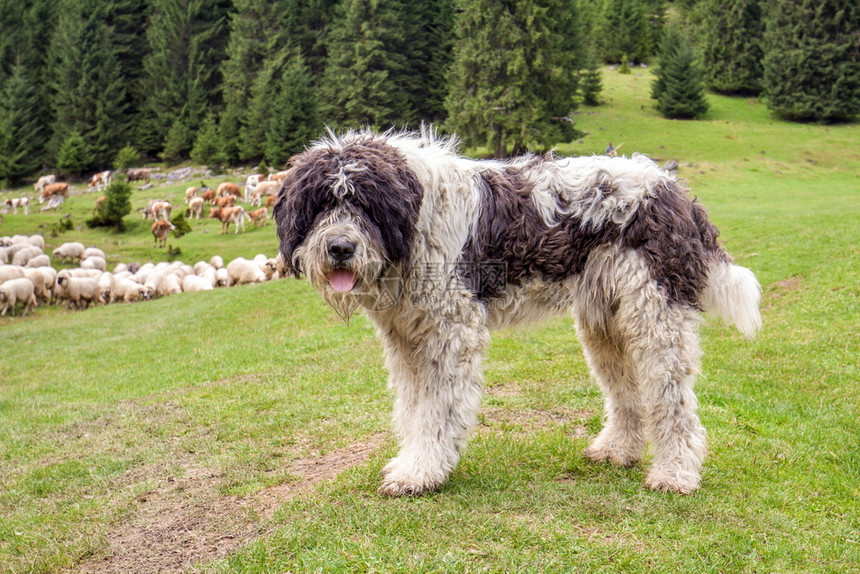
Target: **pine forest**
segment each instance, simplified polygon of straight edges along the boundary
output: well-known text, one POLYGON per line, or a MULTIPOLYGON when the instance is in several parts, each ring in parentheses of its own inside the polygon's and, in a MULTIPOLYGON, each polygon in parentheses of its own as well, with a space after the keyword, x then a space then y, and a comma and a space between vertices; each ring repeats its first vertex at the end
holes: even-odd
POLYGON ((172 164, 190 160, 212 166, 259 165, 277 167, 326 130, 412 128, 429 123, 497 156, 547 149, 578 136, 574 113, 580 105, 600 104, 600 66, 649 66, 656 72, 653 106, 668 117, 695 119, 707 114, 706 91, 764 99, 776 118, 817 123, 855 121, 860 111, 860 7, 855 0, 425 0, 416 3, 405 0, 0 0, 0 185, 16 185, 55 170, 72 179, 95 170, 114 168, 121 150, 141 160, 172 164))

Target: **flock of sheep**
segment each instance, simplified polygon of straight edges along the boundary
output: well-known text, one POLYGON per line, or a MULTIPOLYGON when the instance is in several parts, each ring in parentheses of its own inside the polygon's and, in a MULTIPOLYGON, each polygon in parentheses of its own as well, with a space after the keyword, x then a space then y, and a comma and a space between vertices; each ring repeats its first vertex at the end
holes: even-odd
POLYGON ((277 279, 286 274, 281 260, 260 254, 250 260, 240 257, 229 262, 226 267, 221 256, 213 256, 210 261, 198 261, 193 267, 180 261, 141 265, 120 263, 111 271, 106 270, 106 255, 98 247, 86 247, 80 242, 67 242, 54 249, 50 257, 44 253, 45 243, 43 235, 0 237, 0 315, 5 316, 10 310, 14 316, 18 305, 23 306, 23 314, 27 314, 38 304, 64 303, 68 308, 85 309, 91 304, 106 304, 120 302, 133 302, 166 296, 186 291, 200 291, 277 279), (76 263, 79 267, 57 270, 51 265, 52 259, 57 263, 76 263))

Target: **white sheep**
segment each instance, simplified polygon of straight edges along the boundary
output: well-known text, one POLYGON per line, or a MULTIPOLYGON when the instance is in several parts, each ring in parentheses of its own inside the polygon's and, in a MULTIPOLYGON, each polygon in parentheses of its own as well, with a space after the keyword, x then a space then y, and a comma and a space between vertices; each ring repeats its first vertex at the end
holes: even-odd
POLYGON ((53 279, 48 283, 48 277, 37 268, 24 268, 25 276, 30 279, 34 286, 34 293, 38 301, 45 302, 50 300, 50 291, 49 286, 53 287, 53 279))
POLYGON ((100 291, 100 295, 105 302, 109 302, 115 279, 114 276, 111 272, 103 272, 97 279, 100 291))
POLYGON ((216 270, 216 287, 227 287, 231 286, 231 281, 230 276, 226 268, 220 268, 216 270))
POLYGON ((48 295, 48 300, 52 305, 54 297, 53 295, 54 287, 58 273, 53 267, 47 266, 33 268, 33 270, 42 274, 44 281, 46 291, 48 295))
POLYGON ((43 254, 43 251, 38 247, 27 244, 28 246, 16 252, 12 259, 11 263, 14 265, 24 266, 33 258, 43 254))
POLYGON ((181 280, 175 273, 168 273, 163 276, 159 284, 158 294, 161 296, 168 296, 173 294, 177 294, 182 292, 181 280))
POLYGON ((96 269, 103 272, 106 270, 106 262, 104 258, 97 256, 91 256, 81 260, 80 267, 83 269, 96 269))
POLYGON ((31 268, 42 267, 51 267, 50 259, 48 255, 43 253, 34 257, 28 261, 25 267, 31 268))
POLYGON ((68 242, 55 249, 52 254, 54 259, 60 259, 63 263, 67 260, 73 261, 79 261, 83 255, 85 248, 83 244, 79 242, 68 242))
POLYGON ((114 275, 115 274, 123 272, 127 272, 129 271, 129 267, 127 264, 120 262, 115 267, 113 271, 114 275))
POLYGON ((239 285, 251 283, 257 283, 266 281, 266 275, 257 264, 244 258, 240 257, 231 261, 227 266, 228 273, 231 281, 231 285, 239 285))
POLYGON ((61 291, 55 295, 59 299, 63 299, 68 302, 69 306, 73 306, 77 308, 88 308, 91 303, 97 303, 106 304, 100 293, 100 288, 96 277, 72 277, 65 275, 59 275, 57 279, 57 285, 61 291))
POLYGON ((83 253, 82 259, 86 259, 90 257, 96 256, 106 260, 107 258, 103 250, 99 248, 95 247, 86 247, 83 253))
POLYGON ((151 298, 151 289, 132 280, 127 278, 119 277, 115 276, 111 295, 110 302, 114 303, 121 300, 127 303, 136 302, 142 300, 147 300, 151 298))
POLYGON ((196 275, 187 275, 182 278, 182 290, 185 292, 193 292, 211 290, 214 288, 214 284, 204 277, 196 275))
POLYGON ((18 278, 25 277, 24 271, 22 267, 9 265, 0 265, 0 284, 13 279, 18 278))
POLYGON ((44 251, 45 246, 45 242, 44 237, 40 234, 35 234, 27 237, 27 242, 33 245, 38 247, 44 251))
POLYGON ((10 308, 14 317, 17 303, 23 303, 24 307, 23 315, 25 315, 34 308, 37 302, 35 295, 33 282, 24 276, 6 281, 0 287, 0 300, 3 304, 2 311, 0 315, 5 316, 10 308))
POLYGON ((214 255, 210 260, 210 264, 217 269, 220 269, 224 267, 224 262, 222 257, 217 255, 214 255))

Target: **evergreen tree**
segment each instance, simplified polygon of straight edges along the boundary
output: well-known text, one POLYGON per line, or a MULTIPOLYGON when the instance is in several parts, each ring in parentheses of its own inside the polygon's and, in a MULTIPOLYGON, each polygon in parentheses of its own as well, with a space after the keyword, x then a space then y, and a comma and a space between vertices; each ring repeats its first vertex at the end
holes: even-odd
POLYGON ((92 218, 86 221, 87 227, 113 227, 118 231, 122 231, 125 229, 123 218, 131 212, 132 207, 130 199, 132 194, 132 186, 122 177, 118 177, 114 179, 105 192, 105 201, 100 204, 97 211, 92 218))
POLYGON ((626 58, 630 58, 634 61, 640 62, 646 59, 649 54, 648 49, 649 40, 645 7, 642 0, 606 0, 601 33, 603 47, 602 51, 604 59, 609 62, 621 62, 626 58))
POLYGON ((761 0, 722 0, 701 3, 702 12, 700 25, 703 60, 705 64, 704 70, 708 87, 720 93, 756 95, 761 91, 762 65, 762 43, 764 28, 761 0))
POLYGON ((223 82, 222 87, 222 96, 224 107, 219 120, 223 152, 227 161, 234 163, 241 159, 246 159, 241 152, 240 139, 243 128, 248 125, 247 119, 252 87, 270 51, 276 44, 275 39, 278 33, 279 15, 285 7, 283 2, 272 2, 268 0, 235 0, 236 11, 231 15, 229 41, 226 52, 227 56, 222 65, 223 82))
POLYGON ((395 50, 404 34, 403 26, 405 7, 399 0, 380 2, 373 0, 346 0, 340 5, 330 32, 328 47, 328 58, 321 87, 322 115, 325 122, 338 128, 355 127, 367 125, 380 128, 413 122, 416 118, 413 110, 408 108, 409 96, 402 80, 408 63, 405 54, 395 50))
POLYGON ((72 132, 67 137, 62 144, 57 155, 57 168, 63 173, 79 177, 89 164, 90 154, 85 139, 77 132, 72 132))
POLYGON ((546 148, 560 141, 570 141, 575 134, 569 114, 576 108, 572 95, 576 93, 579 50, 572 2, 565 0, 525 0, 508 4, 487 0, 462 1, 457 21, 457 35, 446 103, 449 127, 475 145, 490 145, 496 158, 507 154, 507 144, 512 141, 515 152, 527 148, 546 148))
POLYGON ((652 98, 657 99, 657 108, 666 118, 681 119, 694 119, 704 114, 709 106, 705 96, 704 81, 702 73, 696 61, 691 44, 678 25, 665 27, 658 67, 655 73, 656 79, 652 88, 652 98))
POLYGON ((181 118, 177 118, 171 127, 164 141, 163 151, 158 156, 169 165, 175 165, 187 158, 193 143, 193 133, 185 124, 181 118))
MULTIPOLYGON (((148 154, 163 148, 170 131, 179 119, 187 130, 196 130, 212 106, 217 104, 220 81, 219 68, 224 55, 222 32, 226 27, 227 13, 223 1, 207 2, 203 0, 151 0, 152 15, 147 32, 149 51, 143 62, 147 95, 141 124, 140 143, 148 154)), ((186 149, 178 150, 183 154, 188 152, 192 144, 188 140, 186 149)), ((178 140, 174 139, 171 143, 176 144, 178 140)))
POLYGON ((860 114, 860 8, 855 0, 778 0, 771 5, 766 22, 763 84, 768 107, 781 117, 792 120, 825 122, 847 120, 860 114))
POLYGON ((316 92, 312 86, 310 73, 300 56, 292 57, 286 66, 279 84, 279 88, 271 104, 271 112, 266 133, 265 157, 268 164, 275 166, 284 166, 289 157, 300 151, 317 136, 321 127, 316 102, 316 92))
POLYGON ((112 30, 106 23, 105 4, 99 0, 60 0, 57 31, 51 41, 49 66, 53 92, 51 100, 55 116, 53 146, 55 150, 75 132, 83 137, 91 155, 81 169, 97 169, 110 164, 116 151, 125 141, 127 132, 125 103, 126 95, 112 30))
POLYGON ((0 181, 7 185, 16 184, 24 177, 39 171, 43 138, 42 127, 36 114, 36 90, 23 66, 19 65, 12 71, 12 75, 5 80, 0 97, 0 181))
POLYGON ((583 104, 591 106, 596 106, 600 104, 599 97, 602 90, 602 73, 598 59, 592 50, 589 50, 583 63, 584 67, 580 75, 579 89, 583 104))
POLYGON ((221 140, 214 114, 210 114, 204 121, 198 133, 190 154, 191 159, 196 163, 218 168, 224 164, 225 159, 221 149, 221 140))

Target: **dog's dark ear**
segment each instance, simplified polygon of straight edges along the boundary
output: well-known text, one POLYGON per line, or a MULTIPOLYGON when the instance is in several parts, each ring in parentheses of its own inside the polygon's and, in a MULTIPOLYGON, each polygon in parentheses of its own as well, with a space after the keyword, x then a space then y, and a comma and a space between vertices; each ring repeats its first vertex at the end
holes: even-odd
MULTIPOLYGON (((390 262, 400 264, 404 272, 408 271, 419 212, 423 199, 424 190, 417 177, 400 154, 393 148, 380 142, 369 142, 362 146, 355 146, 354 149, 362 152, 358 159, 368 168, 353 175, 353 181, 356 191, 353 202, 358 205, 373 223, 380 235, 380 241, 390 262)), ((353 149, 348 149, 347 153, 353 152, 353 149)))
POLYGON ((309 230, 312 223, 312 214, 306 213, 307 204, 301 201, 302 192, 299 181, 301 177, 296 168, 292 168, 284 179, 273 207, 273 214, 280 243, 279 250, 288 272, 296 277, 300 276, 302 271, 293 263, 293 253, 303 241, 309 230))

